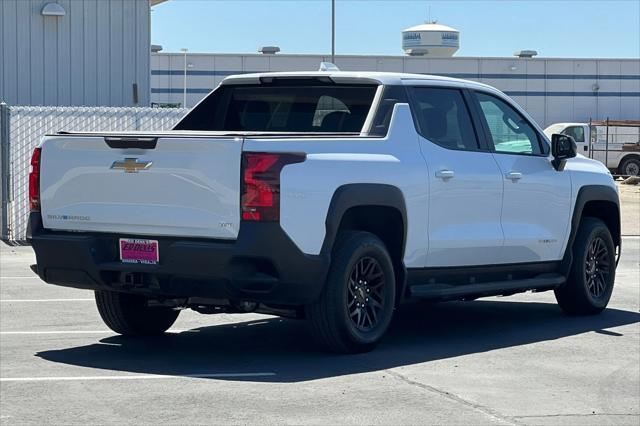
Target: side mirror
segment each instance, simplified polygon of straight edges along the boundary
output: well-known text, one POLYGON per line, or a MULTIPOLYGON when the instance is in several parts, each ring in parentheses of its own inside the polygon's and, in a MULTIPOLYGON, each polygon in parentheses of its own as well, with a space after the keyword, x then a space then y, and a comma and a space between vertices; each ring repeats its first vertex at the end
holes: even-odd
POLYGON ((577 147, 573 137, 562 134, 553 134, 551 140, 552 155, 553 157, 552 164, 556 170, 560 171, 564 170, 564 166, 567 159, 575 157, 577 154, 577 147))

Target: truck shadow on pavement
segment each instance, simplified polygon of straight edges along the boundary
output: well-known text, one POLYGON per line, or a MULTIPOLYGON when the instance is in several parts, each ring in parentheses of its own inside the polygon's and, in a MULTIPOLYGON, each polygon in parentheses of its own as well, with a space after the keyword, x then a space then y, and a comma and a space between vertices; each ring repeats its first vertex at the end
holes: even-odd
POLYGON ((397 311, 390 330, 380 346, 371 353, 352 355, 339 355, 324 353, 312 343, 305 321, 276 318, 199 328, 156 338, 137 339, 118 336, 105 338, 94 344, 40 352, 35 355, 51 362, 122 372, 181 376, 186 375, 273 372, 272 376, 215 377, 220 380, 267 382, 294 382, 368 372, 546 341, 592 332, 602 333, 603 344, 613 344, 622 334, 603 330, 640 322, 640 313, 609 308, 600 315, 585 317, 565 317, 555 304, 499 301, 476 301, 434 304, 416 303, 404 305, 397 311))

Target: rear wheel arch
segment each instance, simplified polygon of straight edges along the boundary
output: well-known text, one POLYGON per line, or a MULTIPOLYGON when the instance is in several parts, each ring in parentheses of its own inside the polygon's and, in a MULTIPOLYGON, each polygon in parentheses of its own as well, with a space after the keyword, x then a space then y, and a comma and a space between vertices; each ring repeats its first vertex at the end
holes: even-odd
POLYGON ((404 291, 406 273, 403 261, 407 230, 407 219, 405 199, 400 189, 392 185, 384 184, 370 184, 360 183, 340 186, 334 193, 330 205, 325 223, 326 233, 321 252, 330 255, 339 232, 346 231, 363 231, 370 232, 378 237, 385 245, 392 259, 396 280, 396 304, 400 301, 404 291))

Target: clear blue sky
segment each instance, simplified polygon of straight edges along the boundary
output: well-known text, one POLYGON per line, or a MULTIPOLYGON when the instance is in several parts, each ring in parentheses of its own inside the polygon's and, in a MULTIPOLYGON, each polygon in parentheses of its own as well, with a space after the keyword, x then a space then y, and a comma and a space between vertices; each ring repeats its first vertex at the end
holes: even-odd
MULTIPOLYGON (((558 1, 495 1, 473 0, 446 1, 360 0, 337 0, 336 54, 363 54, 402 55, 400 30, 427 20, 427 11, 431 5, 431 18, 461 31, 459 56, 511 56, 515 50, 534 49, 543 57, 609 57, 640 58, 640 0, 558 1)), ((171 0, 151 8, 152 43, 162 45, 165 52, 175 52, 184 46, 191 52, 236 53, 255 53, 260 45, 278 45, 283 53, 330 53, 330 0, 251 1, 235 0, 171 0)))

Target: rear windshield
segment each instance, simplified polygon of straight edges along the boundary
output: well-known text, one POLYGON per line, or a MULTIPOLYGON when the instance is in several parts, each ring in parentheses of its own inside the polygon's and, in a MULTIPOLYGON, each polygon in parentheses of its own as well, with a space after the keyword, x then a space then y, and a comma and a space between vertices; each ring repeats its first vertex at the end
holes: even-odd
POLYGON ((377 85, 345 85, 327 84, 279 85, 223 85, 210 94, 174 127, 175 130, 242 131, 273 132, 360 133, 372 103, 377 85))

